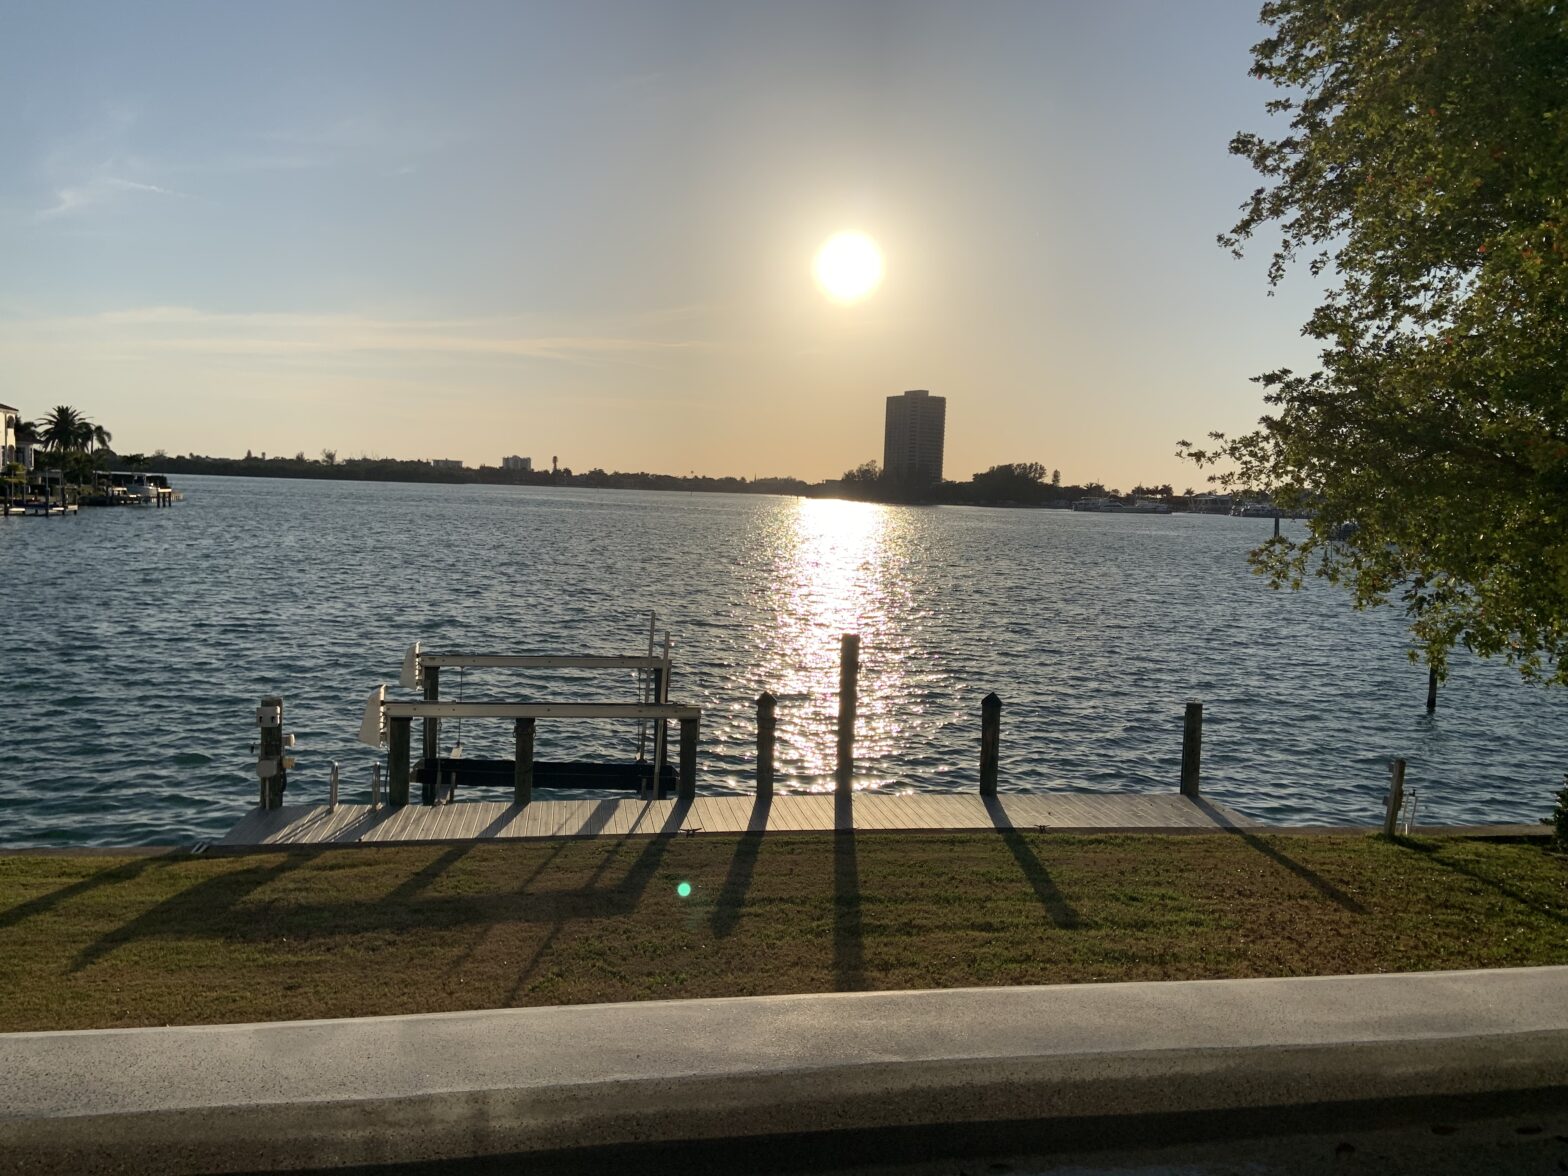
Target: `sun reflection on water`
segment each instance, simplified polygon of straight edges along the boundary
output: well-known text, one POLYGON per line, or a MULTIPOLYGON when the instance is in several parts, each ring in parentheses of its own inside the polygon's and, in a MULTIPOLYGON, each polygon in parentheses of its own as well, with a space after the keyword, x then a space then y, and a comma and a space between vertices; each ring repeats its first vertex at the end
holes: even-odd
MULTIPOLYGON (((877 759, 895 732, 890 722, 891 700, 898 695, 905 664, 904 644, 890 632, 895 602, 908 591, 898 574, 905 558, 907 538, 890 508, 870 503, 803 499, 779 540, 775 570, 774 629, 765 645, 766 675, 782 705, 779 732, 781 759, 800 773, 792 783, 814 791, 832 788, 841 634, 860 633, 863 647, 857 734, 857 763, 877 759)), ((856 787, 875 786, 882 781, 862 767, 856 787)))

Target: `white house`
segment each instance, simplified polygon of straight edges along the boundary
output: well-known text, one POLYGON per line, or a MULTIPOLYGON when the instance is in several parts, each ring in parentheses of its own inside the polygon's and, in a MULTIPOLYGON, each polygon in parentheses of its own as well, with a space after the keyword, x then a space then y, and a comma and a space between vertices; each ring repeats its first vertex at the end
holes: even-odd
POLYGON ((3 430, 0 430, 0 470, 21 459, 18 452, 17 433, 17 426, 20 420, 20 410, 0 403, 0 420, 3 420, 3 430))

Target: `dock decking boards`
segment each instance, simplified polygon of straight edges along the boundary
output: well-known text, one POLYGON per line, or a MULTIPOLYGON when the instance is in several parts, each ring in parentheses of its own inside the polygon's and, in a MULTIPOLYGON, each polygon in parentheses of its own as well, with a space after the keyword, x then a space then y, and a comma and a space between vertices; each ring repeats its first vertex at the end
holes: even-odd
POLYGON ((697 831, 704 833, 907 830, 1053 829, 1066 830, 1213 829, 1255 826, 1255 822, 1221 804, 1174 795, 1069 793, 1005 794, 985 799, 975 794, 914 794, 893 796, 862 792, 851 799, 828 794, 780 795, 764 804, 749 796, 704 795, 688 802, 629 798, 537 801, 522 807, 502 802, 468 801, 432 807, 417 805, 376 810, 362 804, 291 806, 246 814, 216 846, 311 845, 393 842, 477 841, 531 838, 649 835, 697 831))

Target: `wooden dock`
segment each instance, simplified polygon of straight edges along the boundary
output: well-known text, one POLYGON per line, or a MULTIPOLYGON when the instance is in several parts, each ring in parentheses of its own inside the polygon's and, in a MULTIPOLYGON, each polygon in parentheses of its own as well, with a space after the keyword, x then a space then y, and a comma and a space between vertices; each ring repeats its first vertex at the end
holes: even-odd
POLYGON ((270 810, 254 809, 215 845, 226 847, 273 845, 339 845, 363 843, 480 841, 543 838, 765 832, 856 831, 951 831, 996 829, 1105 831, 1212 830, 1255 827, 1253 820, 1212 801, 1176 795, 1070 793, 978 795, 954 793, 891 795, 860 793, 851 799, 830 794, 778 795, 766 802, 750 796, 701 796, 689 801, 636 799, 534 801, 526 805, 478 801, 375 809, 363 804, 288 806, 270 810))

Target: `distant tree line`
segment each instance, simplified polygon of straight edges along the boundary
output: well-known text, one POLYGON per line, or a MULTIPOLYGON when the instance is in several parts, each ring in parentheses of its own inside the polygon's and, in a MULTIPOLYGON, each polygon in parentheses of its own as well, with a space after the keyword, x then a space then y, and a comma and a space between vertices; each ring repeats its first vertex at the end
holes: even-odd
POLYGON ((162 473, 180 474, 463 484, 489 484, 745 493, 805 494, 810 488, 806 482, 788 477, 749 479, 732 477, 681 476, 640 472, 610 472, 597 468, 576 475, 571 469, 523 471, 489 466, 454 468, 434 465, 426 461, 375 457, 339 458, 337 452, 326 448, 317 459, 299 452, 291 457, 247 454, 243 459, 198 455, 169 456, 160 451, 152 459, 162 473))
MULTIPOLYGON (((837 487, 845 497, 871 501, 967 505, 1068 507, 1076 500, 1088 498, 1147 498, 1170 504, 1184 496, 1175 494, 1171 483, 1138 484, 1127 494, 1097 482, 1063 485, 1059 469, 1048 469, 1039 462, 1003 463, 973 475, 968 482, 911 483, 890 476, 873 461, 868 461, 844 473, 837 487)), ((1194 492, 1188 487, 1184 495, 1189 498, 1194 492)))
POLYGON ((1126 495, 1101 483, 1063 484, 1060 471, 1035 462, 1003 463, 976 474, 968 481, 944 481, 933 485, 899 482, 870 460, 844 473, 840 479, 814 483, 787 476, 748 478, 609 471, 597 467, 578 474, 569 469, 522 471, 490 466, 453 468, 422 461, 367 456, 340 458, 335 450, 325 449, 314 459, 301 452, 288 456, 246 453, 241 459, 193 454, 171 456, 159 449, 150 459, 137 455, 119 459, 122 464, 150 463, 159 473, 179 474, 433 483, 553 486, 638 490, 773 494, 847 498, 888 503, 1068 507, 1076 499, 1139 497, 1173 503, 1180 498, 1169 483, 1137 485, 1126 495))

